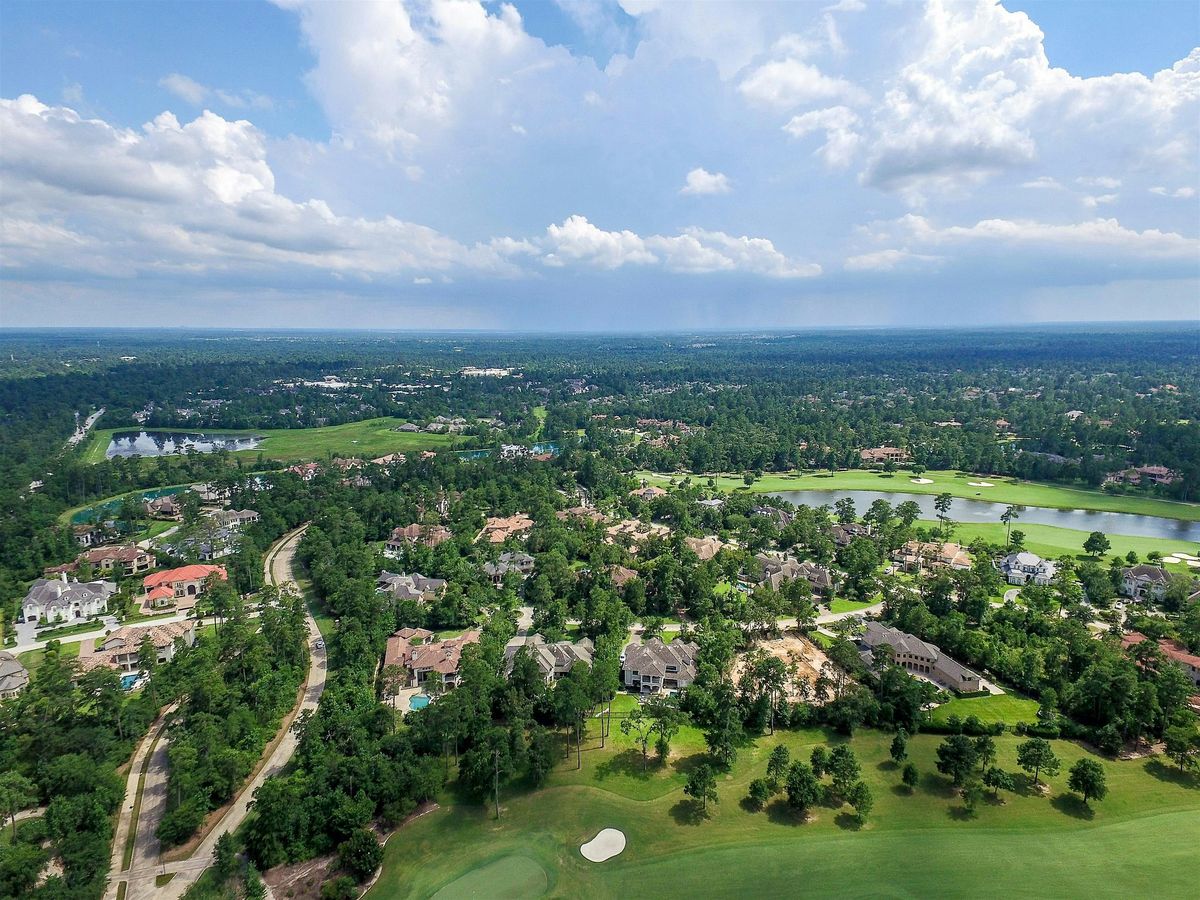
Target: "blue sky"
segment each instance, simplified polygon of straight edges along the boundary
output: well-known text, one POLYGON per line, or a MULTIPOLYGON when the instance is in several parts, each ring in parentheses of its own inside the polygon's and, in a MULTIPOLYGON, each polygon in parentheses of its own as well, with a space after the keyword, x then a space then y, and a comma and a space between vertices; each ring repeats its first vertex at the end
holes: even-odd
POLYGON ((277 3, 2 3, 0 18, 0 325, 105 324, 612 329, 1007 322, 1200 317, 1200 8, 1193 2, 866 2, 762 3, 587 0, 509 4, 440 0, 362 4, 283 0, 277 3))

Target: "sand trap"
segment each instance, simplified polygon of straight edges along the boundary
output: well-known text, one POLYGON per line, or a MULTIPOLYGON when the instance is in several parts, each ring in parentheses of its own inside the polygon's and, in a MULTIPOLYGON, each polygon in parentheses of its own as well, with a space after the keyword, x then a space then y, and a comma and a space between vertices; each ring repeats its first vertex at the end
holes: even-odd
POLYGON ((984 481, 980 481, 976 482, 968 482, 969 486, 982 487, 991 487, 995 484, 988 482, 984 481))
POLYGON ((1199 558, 1189 553, 1180 552, 1176 551, 1172 555, 1180 559, 1185 560, 1197 560, 1199 558))
POLYGON ((1169 556, 1162 557, 1162 563, 1174 564, 1184 562, 1184 560, 1176 556, 1173 555, 1169 556))
POLYGON ((1187 566, 1193 568, 1200 568, 1200 561, 1194 560, 1187 560, 1186 563, 1187 566))
POLYGON ((625 835, 621 831, 611 828, 604 828, 592 840, 582 845, 580 849, 582 855, 591 862, 603 862, 619 854, 625 849, 626 843, 625 835))
POLYGON ((925 478, 912 478, 909 482, 916 484, 932 484, 934 480, 925 478))

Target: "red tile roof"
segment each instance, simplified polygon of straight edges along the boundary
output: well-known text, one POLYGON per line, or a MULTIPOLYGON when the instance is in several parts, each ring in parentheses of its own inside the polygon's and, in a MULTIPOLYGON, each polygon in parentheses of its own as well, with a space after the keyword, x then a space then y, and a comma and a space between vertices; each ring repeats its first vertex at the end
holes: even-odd
POLYGON ((180 581, 204 580, 211 574, 216 573, 221 580, 227 580, 228 576, 224 567, 215 565, 199 564, 193 564, 174 569, 162 571, 145 577, 143 581, 144 586, 147 590, 162 585, 170 585, 180 581))

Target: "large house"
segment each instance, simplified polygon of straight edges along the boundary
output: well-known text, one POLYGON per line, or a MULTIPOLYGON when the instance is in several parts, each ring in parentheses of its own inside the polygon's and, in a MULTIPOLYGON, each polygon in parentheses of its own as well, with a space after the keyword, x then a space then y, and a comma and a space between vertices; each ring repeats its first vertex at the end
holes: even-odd
POLYGON ((630 496, 649 502, 667 495, 668 492, 664 489, 653 485, 649 485, 634 490, 630 492, 630 496))
POLYGON ((64 572, 56 579, 37 579, 31 586, 22 603, 22 614, 26 622, 65 622, 90 619, 101 615, 106 611, 108 598, 117 591, 117 586, 114 582, 98 580, 82 583, 76 580, 70 580, 64 572))
POLYGON ((433 601, 445 590, 447 583, 445 579, 431 578, 418 573, 393 573, 383 570, 376 580, 377 591, 387 594, 397 600, 410 600, 427 603, 433 601))
POLYGON ((893 560, 905 571, 913 571, 918 573, 939 569, 970 570, 972 563, 970 554, 957 543, 908 541, 893 553, 893 560))
POLYGON ((198 597, 206 591, 208 577, 215 575, 222 581, 229 579, 223 566, 204 564, 194 564, 152 574, 142 580, 145 594, 143 605, 155 609, 175 606, 177 600, 198 597))
POLYGON ((511 673, 517 655, 522 649, 526 650, 548 683, 570 672, 575 664, 581 663, 591 668, 595 646, 589 638, 582 638, 574 643, 565 640, 552 643, 548 643, 542 635, 537 633, 523 637, 516 637, 505 646, 505 671, 506 675, 511 673))
POLYGON ((1122 569, 1120 591, 1122 595, 1139 601, 1154 600, 1161 600, 1169 582, 1169 573, 1160 566, 1141 564, 1122 569))
POLYGON ((477 541, 483 539, 492 544, 500 544, 513 537, 523 538, 534 525, 533 520, 523 513, 519 512, 511 516, 505 517, 488 517, 484 527, 476 538, 477 541))
POLYGON ((978 692, 982 686, 981 677, 942 652, 937 646, 906 633, 870 620, 867 624, 866 631, 859 641, 864 660, 869 666, 873 663, 872 652, 875 647, 886 646, 891 648, 894 662, 910 673, 957 692, 978 692))
POLYGON ((173 495, 168 495, 147 501, 145 505, 145 511, 149 517, 158 519, 177 520, 182 520, 182 508, 173 495))
POLYGON ((1140 485, 1144 480, 1154 484, 1166 486, 1171 484, 1180 477, 1178 473, 1164 466, 1156 465, 1143 465, 1108 474, 1104 483, 1125 483, 1133 485, 1140 485))
POLYGON ((1008 584, 1025 585, 1031 582, 1039 586, 1046 586, 1050 584, 1057 573, 1057 564, 1028 551, 1011 553, 995 564, 998 570, 1005 575, 1008 584))
POLYGON ((665 538, 670 535, 670 527, 657 523, 647 523, 634 519, 626 519, 609 526, 605 530, 604 542, 612 544, 628 544, 631 552, 636 553, 640 544, 653 537, 665 538))
POLYGON ((109 539, 109 531, 101 525, 95 524, 73 525, 73 535, 77 544, 82 547, 89 547, 98 546, 109 539))
POLYGON ((607 571, 614 587, 620 588, 638 577, 637 571, 620 565, 615 564, 609 566, 607 571))
POLYGON ((251 510, 229 510, 219 509, 210 512, 210 518, 220 526, 240 530, 245 524, 252 524, 260 521, 261 516, 258 512, 251 510))
POLYGON ((94 651, 89 649, 90 642, 81 643, 79 664, 86 671, 103 665, 124 673, 130 673, 140 670, 139 655, 143 642, 149 639, 155 649, 158 663, 166 663, 173 659, 180 645, 191 647, 195 642, 195 623, 190 621, 164 623, 141 628, 125 626, 110 633, 94 651))
POLYGON ((806 580, 815 594, 826 596, 833 592, 835 581, 831 570, 809 561, 801 562, 790 556, 776 552, 768 551, 756 554, 755 559, 761 566, 763 574, 761 582, 778 591, 784 583, 799 578, 806 580))
POLYGON ((629 643, 621 657, 621 677, 626 688, 643 693, 658 693, 664 691, 682 691, 692 683, 696 676, 696 657, 699 649, 696 644, 680 640, 664 643, 660 638, 654 638, 644 643, 629 643))
POLYGON ((860 459, 867 465, 883 464, 889 462, 900 464, 907 463, 911 458, 909 452, 903 449, 889 446, 870 448, 860 450, 860 459))
POLYGON ((445 687, 452 688, 459 684, 459 665, 463 648, 469 644, 479 643, 480 633, 474 630, 464 633, 461 637, 434 642, 432 633, 424 629, 405 628, 398 631, 388 638, 384 660, 384 666, 398 665, 405 671, 405 687, 423 686, 432 673, 440 673, 445 687))
POLYGON ((848 546, 855 538, 869 537, 872 532, 870 524, 851 523, 837 523, 832 528, 832 535, 835 543, 839 548, 848 546))
MULTIPOLYGON (((1176 640, 1168 638, 1160 638, 1157 643, 1160 649, 1167 658, 1181 667, 1195 685, 1200 689, 1200 654, 1193 653, 1183 644, 1176 640)), ((1121 637, 1122 648, 1127 650, 1131 647, 1140 644, 1149 639, 1139 632, 1132 632, 1121 637)))
POLYGON ((523 578, 531 574, 535 567, 535 559, 528 554, 521 552, 505 552, 500 555, 496 561, 483 563, 482 571, 490 578, 494 585, 500 586, 508 573, 514 572, 523 578))
POLYGON ((81 553, 73 562, 46 568, 44 572, 46 577, 56 577, 62 574, 76 572, 81 566, 88 565, 95 571, 106 573, 117 571, 126 576, 140 574, 150 570, 157 564, 156 558, 153 554, 134 545, 112 545, 92 548, 81 553))
POLYGON ((385 554, 392 555, 401 553, 407 546, 417 544, 432 548, 453 537, 452 531, 444 526, 440 525, 426 525, 414 523, 410 525, 394 528, 385 546, 385 554))
POLYGON ((700 538, 692 537, 684 537, 684 543, 702 562, 713 558, 728 545, 717 537, 709 536, 700 538))
POLYGON ((29 684, 29 673, 21 662, 11 653, 4 651, 0 651, 0 700, 6 699, 16 696, 29 684))

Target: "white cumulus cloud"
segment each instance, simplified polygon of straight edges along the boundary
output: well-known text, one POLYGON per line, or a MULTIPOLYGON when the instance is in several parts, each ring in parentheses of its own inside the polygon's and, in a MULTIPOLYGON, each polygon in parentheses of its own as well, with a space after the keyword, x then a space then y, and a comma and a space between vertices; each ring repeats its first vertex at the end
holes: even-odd
POLYGON ((721 173, 711 173, 700 166, 688 172, 685 184, 680 190, 680 194, 691 195, 701 195, 724 194, 729 193, 732 187, 726 175, 721 173))

